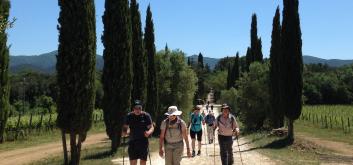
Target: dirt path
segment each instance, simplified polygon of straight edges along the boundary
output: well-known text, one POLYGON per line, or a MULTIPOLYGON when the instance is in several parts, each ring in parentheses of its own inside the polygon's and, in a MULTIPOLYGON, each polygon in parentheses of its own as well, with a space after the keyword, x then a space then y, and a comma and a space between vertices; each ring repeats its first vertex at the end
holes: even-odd
POLYGON ((336 152, 341 155, 348 156, 353 156, 353 146, 349 144, 341 142, 331 141, 318 138, 312 137, 303 134, 299 134, 296 136, 302 139, 306 140, 315 144, 321 147, 326 148, 335 152, 336 152))
MULTIPOLYGON (((215 144, 206 144, 204 138, 204 134, 203 137, 201 152, 201 155, 193 158, 186 158, 186 145, 184 151, 184 156, 180 164, 187 165, 221 165, 220 151, 219 150, 218 139, 215 144)), ((272 160, 265 156, 260 154, 254 150, 252 150, 250 146, 246 144, 246 139, 240 138, 239 141, 242 159, 244 164, 251 165, 255 164, 268 165, 276 164, 277 162, 272 160)), ((234 164, 241 164, 241 161, 238 146, 236 140, 234 140, 233 147, 234 164)), ((152 152, 151 155, 152 165, 164 165, 164 160, 158 154, 158 152, 152 152)), ((112 159, 112 164, 123 164, 122 158, 112 159)), ((217 116, 220 105, 215 105, 214 110, 217 116)), ((128 161, 125 157, 125 164, 128 164, 128 161)), ((149 161, 146 163, 149 164, 149 161)))
MULTIPOLYGON (((1 152, 0 155, 1 165, 12 165, 16 164, 17 165, 26 164, 45 158, 60 154, 63 152, 62 142, 61 141, 59 142, 55 142, 33 147, 18 149, 6 152, 1 152)), ((95 144, 104 143, 107 141, 107 137, 105 133, 101 133, 99 134, 89 135, 86 140, 83 144, 83 148, 84 148, 89 145, 95 144)))

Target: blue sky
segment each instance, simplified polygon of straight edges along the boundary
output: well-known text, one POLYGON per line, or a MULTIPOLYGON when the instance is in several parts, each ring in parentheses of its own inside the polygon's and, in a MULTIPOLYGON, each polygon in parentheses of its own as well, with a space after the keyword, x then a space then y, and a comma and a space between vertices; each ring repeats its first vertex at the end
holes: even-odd
MULTIPOLYGON (((234 56, 238 50, 241 55, 245 54, 247 48, 250 44, 250 32, 251 14, 256 13, 258 17, 258 35, 262 38, 263 44, 263 54, 268 57, 271 39, 272 21, 276 7, 279 5, 282 10, 282 0, 221 0, 217 1, 205 0, 139 0, 143 26, 144 26, 147 4, 151 4, 155 29, 156 44, 157 50, 163 49, 167 42, 170 49, 180 49, 189 55, 197 54, 200 52, 205 56, 219 58, 227 56, 234 56)), ((303 54, 329 59, 353 59, 353 0, 322 0, 318 1, 312 0, 300 0, 300 11, 303 46, 303 54)), ((8 30, 9 38, 8 42, 11 47, 10 51, 11 55, 36 55, 49 52, 57 49, 58 41, 58 32, 56 28, 59 9, 57 0, 12 0, 11 17, 17 17, 14 28, 8 30)), ((95 0, 96 6, 97 38, 97 53, 102 55, 103 49, 100 38, 103 28, 101 17, 104 11, 104 0, 95 0)))

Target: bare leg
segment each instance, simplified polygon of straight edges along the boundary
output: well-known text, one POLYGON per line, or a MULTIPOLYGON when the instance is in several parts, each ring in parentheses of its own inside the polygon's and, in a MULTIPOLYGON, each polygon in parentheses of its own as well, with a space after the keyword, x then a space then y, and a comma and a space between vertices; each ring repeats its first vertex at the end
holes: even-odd
POLYGON ((201 150, 201 141, 198 141, 198 150, 201 150))
POLYGON ((192 139, 192 149, 194 152, 195 148, 195 139, 192 139))
POLYGON ((137 160, 130 160, 130 165, 137 165, 137 160))
POLYGON ((146 165, 146 161, 145 160, 141 160, 140 158, 140 165, 146 165))

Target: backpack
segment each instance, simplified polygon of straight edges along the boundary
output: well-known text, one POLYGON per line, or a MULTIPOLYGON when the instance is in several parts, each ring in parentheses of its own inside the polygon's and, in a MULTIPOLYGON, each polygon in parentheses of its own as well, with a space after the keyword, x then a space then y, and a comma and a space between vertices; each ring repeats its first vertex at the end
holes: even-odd
MULTIPOLYGON (((165 141, 167 131, 169 127, 169 118, 168 118, 164 120, 166 123, 166 125, 164 137, 164 141, 166 144, 166 139, 165 141)), ((180 132, 181 134, 182 132, 181 120, 178 118, 177 119, 178 128, 180 132)), ((169 133, 171 134, 170 131, 169 133)))
MULTIPOLYGON (((217 118, 216 117, 218 128, 219 126, 220 121, 223 125, 224 125, 220 120, 220 117, 223 115, 218 115, 217 118)), ((235 119, 235 116, 234 116, 230 114, 228 115, 231 115, 231 123, 232 127, 235 119)))

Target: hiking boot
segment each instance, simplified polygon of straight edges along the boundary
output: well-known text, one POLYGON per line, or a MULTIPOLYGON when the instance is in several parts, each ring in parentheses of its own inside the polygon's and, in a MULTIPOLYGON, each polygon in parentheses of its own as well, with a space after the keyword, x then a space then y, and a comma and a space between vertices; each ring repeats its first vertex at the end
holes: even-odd
POLYGON ((193 149, 192 153, 192 157, 195 157, 195 151, 193 149))
POLYGON ((199 149, 197 155, 200 156, 201 155, 201 151, 199 149))

